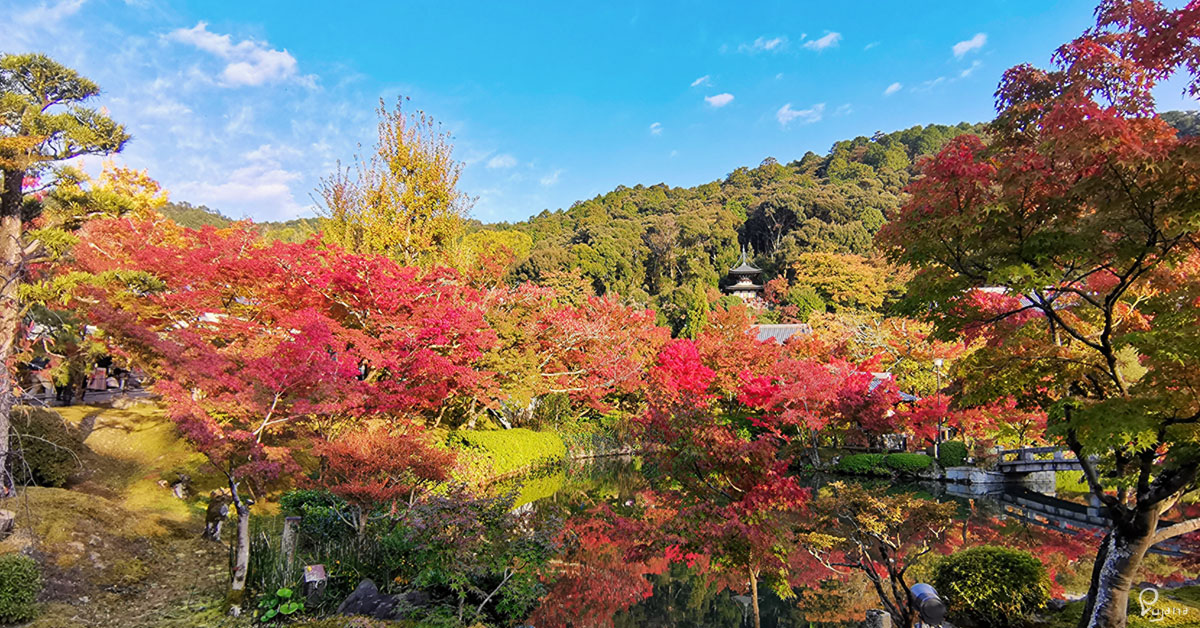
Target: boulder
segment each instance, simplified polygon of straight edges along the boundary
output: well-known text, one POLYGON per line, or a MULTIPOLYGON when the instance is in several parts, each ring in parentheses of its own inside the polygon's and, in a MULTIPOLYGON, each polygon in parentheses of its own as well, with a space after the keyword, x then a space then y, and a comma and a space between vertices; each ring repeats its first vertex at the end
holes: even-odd
POLYGON ((395 614, 398 602, 395 597, 380 593, 376 585, 370 579, 364 579, 356 588, 338 607, 337 613, 341 615, 359 615, 379 619, 391 619, 395 614))
POLYGON ((0 541, 6 538, 13 532, 15 525, 15 514, 11 511, 0 509, 0 541))
POLYGON ((397 597, 402 606, 406 608, 423 608, 429 606, 432 601, 430 595, 424 591, 418 590, 413 590, 400 593, 397 597))

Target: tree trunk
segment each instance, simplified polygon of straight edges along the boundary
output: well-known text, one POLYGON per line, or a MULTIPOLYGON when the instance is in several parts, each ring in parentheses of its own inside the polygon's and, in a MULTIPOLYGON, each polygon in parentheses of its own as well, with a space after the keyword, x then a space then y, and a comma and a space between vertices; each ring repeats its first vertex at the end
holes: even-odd
POLYGON ((235 541, 235 557, 229 593, 230 615, 239 617, 244 599, 250 551, 250 538, 249 529, 250 513, 249 506, 238 494, 236 483, 230 482, 233 500, 237 515, 237 524, 235 541))
POLYGON ((1151 506, 1152 512, 1138 512, 1131 522, 1118 522, 1104 539, 1093 568, 1092 581, 1084 611, 1079 624, 1079 628, 1124 628, 1127 624, 1127 610, 1130 591, 1147 550, 1151 547, 1158 520, 1157 508, 1151 506))
POLYGON ((750 589, 750 593, 754 624, 754 628, 761 628, 761 621, 758 594, 757 577, 758 573, 754 568, 749 568, 750 589))
POLYGON ((12 355, 20 317, 20 308, 16 295, 22 266, 21 217, 23 170, 7 169, 3 171, 3 190, 0 194, 0 497, 15 495, 15 485, 9 470, 11 465, 9 435, 11 410, 13 405, 13 388, 12 373, 9 362, 12 355))

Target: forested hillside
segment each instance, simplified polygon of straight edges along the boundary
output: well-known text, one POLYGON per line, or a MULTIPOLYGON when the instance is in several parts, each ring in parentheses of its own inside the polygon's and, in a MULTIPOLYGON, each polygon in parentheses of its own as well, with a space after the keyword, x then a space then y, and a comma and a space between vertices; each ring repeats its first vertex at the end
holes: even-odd
MULTIPOLYGON (((225 216, 219 211, 203 205, 193 205, 185 201, 168 202, 159 212, 182 226, 197 229, 207 226, 222 227, 234 223, 235 219, 225 216)), ((292 242, 303 240, 317 231, 316 218, 302 218, 284 222, 268 222, 255 223, 255 227, 262 233, 270 238, 292 242)))
MULTIPOLYGON (((689 312, 703 309, 745 245, 766 276, 795 278, 804 263, 843 266, 871 264, 855 256, 870 256, 873 237, 891 210, 897 208, 919 157, 936 152, 948 139, 977 128, 964 122, 956 126, 932 125, 839 142, 824 157, 811 152, 786 165, 769 158, 755 168, 741 167, 722 180, 687 188, 659 185, 623 187, 560 211, 546 211, 514 225, 492 225, 483 228, 513 228, 529 234, 533 240, 532 253, 516 270, 519 279, 543 280, 552 274, 577 266, 599 292, 613 292, 656 307, 678 332, 689 312)), ((817 291, 826 302, 837 296, 828 289, 817 291)), ((867 305, 879 305, 879 295, 866 295, 867 305)))

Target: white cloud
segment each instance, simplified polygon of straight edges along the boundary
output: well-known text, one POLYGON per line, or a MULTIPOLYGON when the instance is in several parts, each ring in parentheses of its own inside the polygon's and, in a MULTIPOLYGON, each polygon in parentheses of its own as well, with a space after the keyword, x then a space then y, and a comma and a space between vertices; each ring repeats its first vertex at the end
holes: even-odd
POLYGON ((980 49, 987 43, 987 37, 986 33, 978 33, 971 38, 957 43, 952 48, 954 56, 960 58, 966 54, 980 49))
POLYGON ((837 116, 842 116, 851 114, 853 111, 851 104, 847 103, 842 105, 841 105, 835 110, 834 115, 837 116))
POLYGON ((788 41, 787 37, 783 36, 768 38, 760 36, 752 42, 748 44, 744 43, 738 46, 738 51, 752 54, 762 52, 778 52, 783 50, 786 46, 788 41))
POLYGON ((251 205, 259 217, 273 219, 292 219, 305 213, 311 209, 297 203, 290 188, 291 184, 301 178, 302 174, 282 168, 277 162, 268 159, 258 161, 237 169, 218 179, 219 183, 207 181, 184 181, 173 185, 173 196, 217 208, 226 208, 251 205))
POLYGON ((56 2, 43 2, 23 12, 16 14, 15 18, 18 23, 35 25, 43 27, 60 21, 65 18, 75 14, 82 6, 85 0, 60 0, 56 2))
POLYGON ((894 82, 885 89, 883 93, 885 96, 889 96, 901 90, 903 86, 900 82, 894 82))
POLYGON ((798 119, 803 123, 807 124, 816 122, 821 120, 825 109, 825 103, 814 104, 810 109, 797 110, 791 109, 791 103, 787 103, 776 112, 776 117, 781 126, 785 127, 794 120, 798 119))
POLYGON ((649 130, 652 135, 661 135, 662 131, 662 124, 659 122, 654 122, 649 126, 649 130))
POLYGON ((563 171, 562 169, 558 169, 544 176, 540 180, 540 184, 547 187, 555 185, 558 182, 563 171))
POLYGON ((511 168, 517 165, 517 161, 516 158, 509 154, 498 154, 489 159, 486 165, 487 169, 504 169, 511 168))
POLYGON ((200 50, 214 55, 227 62, 220 75, 220 82, 226 86, 255 86, 295 79, 312 84, 312 77, 297 77, 298 64, 295 58, 285 50, 273 50, 264 42, 245 40, 234 43, 230 35, 215 33, 207 30, 207 24, 202 21, 190 29, 178 29, 166 35, 169 39, 192 46, 200 50))
POLYGON ((822 51, 827 48, 836 46, 842 40, 842 35, 837 32, 830 32, 820 38, 805 42, 803 46, 807 49, 818 51, 822 51))
POLYGON ((910 88, 914 91, 927 91, 947 81, 946 76, 940 76, 934 79, 927 80, 921 83, 919 87, 910 88))
POLYGON ((711 86, 710 75, 705 75, 696 79, 691 83, 691 87, 706 86, 711 86))
POLYGON ((248 161, 253 162, 270 163, 270 165, 277 166, 277 160, 287 158, 303 158, 306 153, 294 147, 286 145, 263 144, 252 150, 247 152, 242 157, 248 161))
POLYGON ((145 117, 168 119, 177 119, 192 113, 191 108, 171 97, 171 94, 177 93, 173 86, 172 82, 162 77, 158 77, 152 81, 148 83, 148 87, 145 91, 148 97, 145 96, 136 100, 138 112, 145 117))
POLYGON ((960 78, 967 78, 977 70, 983 64, 978 60, 974 60, 971 65, 971 66, 963 70, 959 74, 960 78))
POLYGON ((715 108, 724 107, 734 100, 734 96, 729 93, 723 93, 712 96, 705 97, 704 100, 710 105, 715 108))
POLYGON ((880 42, 876 41, 874 41, 864 46, 863 50, 866 51, 870 50, 880 45, 880 42))

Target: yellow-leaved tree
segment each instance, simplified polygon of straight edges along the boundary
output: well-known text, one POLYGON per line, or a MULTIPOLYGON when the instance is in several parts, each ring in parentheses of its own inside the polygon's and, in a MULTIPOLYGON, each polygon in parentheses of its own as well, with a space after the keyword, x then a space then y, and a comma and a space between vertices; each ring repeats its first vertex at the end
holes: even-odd
POLYGON ((356 253, 385 255, 403 264, 422 265, 442 260, 444 254, 463 234, 463 221, 475 200, 456 189, 463 165, 455 160, 450 135, 424 111, 406 113, 403 108, 405 97, 390 111, 381 98, 379 109, 378 139, 370 158, 356 156, 353 164, 345 169, 339 164, 337 172, 322 181, 318 191, 322 205, 321 227, 327 240, 356 253))

